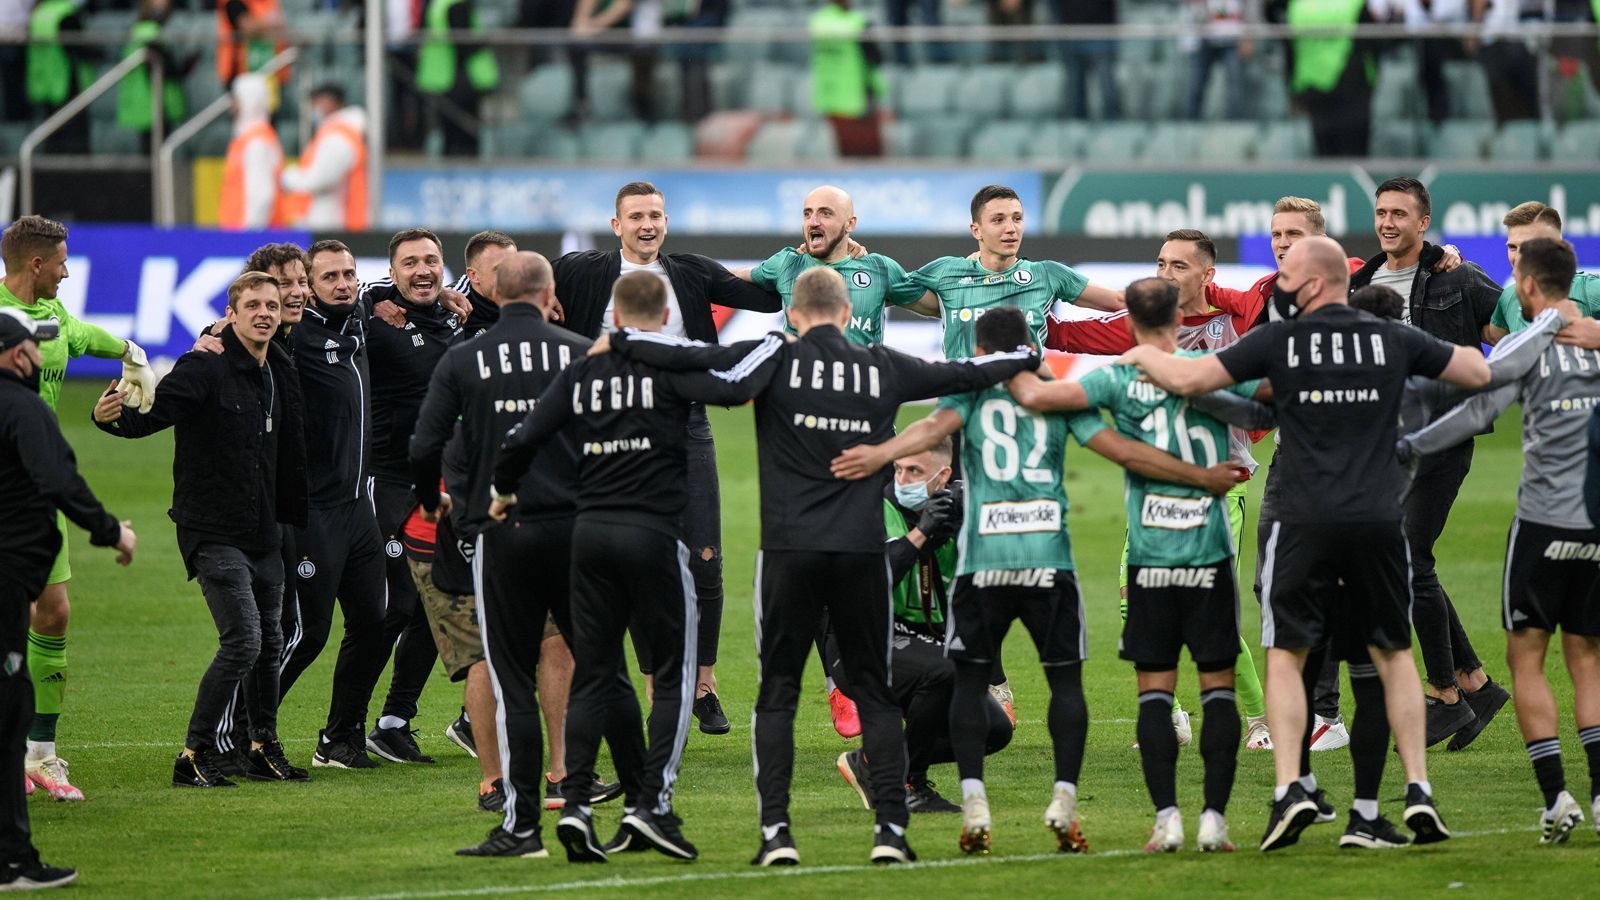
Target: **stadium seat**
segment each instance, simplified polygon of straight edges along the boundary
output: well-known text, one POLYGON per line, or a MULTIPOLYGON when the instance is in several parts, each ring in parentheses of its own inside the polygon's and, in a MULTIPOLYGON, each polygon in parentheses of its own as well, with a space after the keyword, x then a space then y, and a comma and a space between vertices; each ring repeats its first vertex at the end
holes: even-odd
POLYGON ((621 59, 600 57, 590 59, 588 77, 588 99, 590 115, 597 120, 612 121, 630 118, 634 113, 630 93, 632 74, 629 63, 621 59))
POLYGON ((1373 91, 1371 109, 1374 122, 1412 120, 1423 114, 1423 97, 1419 88, 1415 65, 1408 54, 1403 58, 1384 59, 1379 65, 1377 78, 1373 91))
POLYGON ((918 121, 918 138, 921 149, 919 156, 944 160, 958 160, 964 158, 971 128, 971 119, 965 115, 951 114, 934 121, 918 121))
POLYGON ((1468 120, 1447 120, 1434 128, 1426 152, 1431 158, 1443 160, 1467 161, 1483 159, 1486 144, 1494 132, 1493 122, 1468 120))
POLYGON ((826 161, 838 158, 837 148, 832 130, 823 120, 807 120, 773 121, 763 124, 747 148, 746 155, 749 161, 759 163, 784 163, 826 161))
POLYGON ((1567 123, 1551 143, 1550 148, 1550 158, 1555 161, 1572 162, 1580 161, 1587 162, 1600 160, 1600 121, 1588 120, 1567 123))
POLYGON ((555 122, 567 115, 571 108, 572 100, 572 73, 570 67, 563 62, 543 65, 530 72, 523 80, 518 90, 521 111, 524 118, 534 122, 555 122))
POLYGON ((1139 158, 1147 138, 1148 127, 1143 124, 1113 122, 1097 124, 1090 132, 1084 146, 1084 159, 1095 162, 1126 162, 1139 158))
POLYGON ((1027 65, 1018 69, 1007 85, 1010 94, 1009 107, 1012 115, 1021 119, 1054 119, 1062 114, 1063 108, 1065 75, 1061 66, 1053 63, 1027 65))
POLYGON ((1219 121, 1202 126, 1195 144, 1195 161, 1222 164, 1242 161, 1255 158, 1257 145, 1260 138, 1260 131, 1255 125, 1244 122, 1219 121))
POLYGON ((814 115, 813 102, 813 82, 809 66, 796 70, 791 80, 790 88, 791 92, 790 108, 797 116, 808 117, 814 115))
POLYGON ((1196 148, 1201 130, 1212 126, 1186 122, 1160 122, 1151 127, 1141 157, 1143 161, 1170 164, 1187 164, 1196 161, 1196 148))
POLYGON ((1549 142, 1548 134, 1542 123, 1535 121, 1513 121, 1505 124, 1498 133, 1490 137, 1488 146, 1490 158, 1497 161, 1516 162, 1526 162, 1542 160, 1546 157, 1546 148, 1549 142))
POLYGON ((1007 115, 1010 99, 1008 85, 1018 77, 1019 67, 1007 64, 986 64, 971 67, 955 84, 953 96, 956 109, 981 111, 984 115, 994 118, 1003 118, 1007 115))
MULTIPOLYGON (((1450 116, 1454 118, 1487 120, 1495 118, 1487 78, 1480 64, 1475 61, 1454 61, 1444 63, 1443 70, 1449 100, 1450 116)), ((1419 99, 1422 94, 1417 90, 1419 99)))
POLYGON ((1374 121, 1370 142, 1370 156, 1390 159, 1399 158, 1411 158, 1417 156, 1420 145, 1418 127, 1412 119, 1379 119, 1374 121))
POLYGON ((1256 159, 1269 162, 1284 162, 1305 159, 1312 155, 1313 139, 1309 122, 1303 118, 1286 121, 1269 121, 1263 128, 1261 137, 1256 145, 1256 159))
POLYGON ((896 112, 905 117, 915 119, 941 119, 952 110, 953 96, 956 85, 961 76, 960 68, 953 65, 923 65, 908 70, 898 86, 898 93, 894 99, 896 112))
POLYGON ((687 124, 675 121, 660 122, 648 129, 643 136, 641 148, 643 155, 654 163, 665 164, 674 164, 692 161, 694 157, 694 142, 692 130, 687 124))
POLYGON ((786 114, 791 111, 791 104, 794 94, 794 82, 801 74, 798 68, 770 63, 752 66, 746 88, 745 107, 759 112, 771 114, 786 114))
POLYGON ((719 110, 746 108, 746 88, 749 78, 750 65, 741 59, 712 62, 711 77, 713 97, 713 108, 719 110))
POLYGON ((1032 161, 1043 164, 1075 162, 1082 157, 1084 145, 1088 137, 1088 126, 1075 122, 1053 122, 1035 127, 1033 134, 1028 143, 1028 158, 1032 161))
POLYGON ((580 148, 583 159, 599 162, 612 163, 630 162, 640 158, 641 145, 645 132, 645 125, 634 121, 585 125, 579 133, 580 148))
POLYGON ((882 129, 882 136, 885 155, 891 157, 916 157, 925 155, 925 148, 919 145, 919 129, 916 123, 904 120, 894 120, 884 123, 882 129))
POLYGON ((971 130, 968 154, 971 158, 985 163, 1008 164, 1022 161, 1027 158, 1030 140, 1038 126, 1024 121, 991 120, 978 125, 971 130))

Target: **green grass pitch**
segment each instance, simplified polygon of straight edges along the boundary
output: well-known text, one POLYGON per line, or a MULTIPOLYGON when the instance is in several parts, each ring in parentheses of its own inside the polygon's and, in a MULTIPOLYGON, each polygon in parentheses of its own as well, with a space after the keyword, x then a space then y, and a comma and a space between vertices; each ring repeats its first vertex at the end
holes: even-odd
MULTIPOLYGON (((170 438, 122 442, 94 431, 88 417, 98 384, 75 383, 62 394, 62 417, 86 478, 115 515, 132 519, 141 538, 136 565, 122 570, 74 530, 70 691, 58 741, 88 802, 57 805, 38 793, 30 802, 35 838, 48 862, 80 868, 75 894, 87 896, 466 897, 583 889, 587 895, 709 896, 1057 896, 1067 892, 1124 896, 1251 894, 1394 895, 1459 887, 1474 895, 1576 895, 1593 891, 1600 841, 1586 823, 1564 848, 1537 847, 1538 795, 1510 707, 1466 753, 1430 753, 1431 779, 1455 841, 1376 854, 1336 850, 1352 779, 1346 752, 1318 753, 1314 761, 1342 821, 1309 830, 1298 847, 1268 856, 1252 850, 1263 828, 1272 779, 1270 753, 1243 750, 1229 820, 1239 853, 1212 857, 1192 851, 1199 815, 1201 765, 1195 747, 1182 751, 1178 787, 1191 849, 1156 859, 1139 853, 1153 817, 1132 743, 1136 702, 1132 671, 1117 659, 1116 566, 1123 533, 1121 473, 1077 446, 1068 453, 1069 519, 1089 612, 1090 655, 1084 680, 1092 724, 1079 798, 1091 854, 1060 857, 1040 821, 1051 783, 1045 688, 1030 641, 1014 630, 1005 651, 1021 724, 1011 747, 989 760, 987 778, 995 819, 993 856, 968 860, 957 851, 958 816, 916 816, 908 834, 923 863, 889 871, 866 866, 872 819, 833 767, 846 744, 830 728, 820 672, 811 667, 798 720, 792 825, 805 865, 766 873, 746 865, 758 842, 748 714, 756 687, 750 595, 758 532, 755 452, 749 410, 713 411, 722 476, 727 602, 718 677, 734 729, 727 737, 692 733, 677 791, 677 806, 703 857, 688 865, 653 854, 629 855, 607 866, 569 866, 546 817, 548 860, 467 860, 452 852, 479 840, 498 820, 475 809, 476 763, 441 737, 460 704, 460 690, 438 672, 422 698, 421 744, 439 763, 355 772, 316 769, 309 784, 247 784, 221 793, 170 788, 170 765, 183 736, 197 681, 215 648, 215 633, 196 585, 185 581, 170 521, 170 438)), ((1479 649, 1497 678, 1505 675, 1498 611, 1500 565, 1521 460, 1516 419, 1507 417, 1493 435, 1480 439, 1473 468, 1440 547, 1440 570, 1479 649)), ((306 766, 328 697, 332 649, 303 677, 282 711, 281 734, 291 759, 306 766)), ((1566 770, 1575 796, 1588 797, 1584 758, 1565 712, 1566 770)), ((1403 779, 1393 756, 1382 793, 1385 813, 1397 818, 1403 779)), ((1550 670, 1564 711, 1571 703, 1557 649, 1550 670)), ((1243 599, 1245 634, 1259 637, 1257 607, 1247 589, 1243 599)), ((959 797, 953 765, 930 773, 949 796, 959 797)), ((1180 700, 1199 709, 1192 671, 1181 678, 1180 700)), ((621 812, 601 806, 596 819, 608 837, 621 812)))

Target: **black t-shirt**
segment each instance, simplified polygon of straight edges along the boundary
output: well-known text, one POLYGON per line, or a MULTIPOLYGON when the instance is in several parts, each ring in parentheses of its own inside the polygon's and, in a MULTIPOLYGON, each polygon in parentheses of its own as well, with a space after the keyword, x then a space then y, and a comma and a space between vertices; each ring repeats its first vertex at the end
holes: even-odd
POLYGON ((258 515, 250 536, 227 535, 181 525, 176 528, 180 552, 187 564, 192 565, 194 551, 203 543, 214 542, 238 548, 252 555, 267 555, 279 550, 282 538, 282 530, 276 518, 276 493, 279 435, 282 425, 283 402, 279 393, 280 379, 296 377, 293 371, 284 372, 269 362, 259 368, 259 379, 250 379, 259 403, 263 431, 260 458, 254 461, 254 472, 239 472, 240 477, 252 478, 256 487, 258 515))
POLYGON ((1235 381, 1270 378, 1281 434, 1274 479, 1283 479, 1277 515, 1284 522, 1384 522, 1400 520, 1405 478, 1394 453, 1400 405, 1406 379, 1413 374, 1434 378, 1448 365, 1454 347, 1412 327, 1384 320, 1338 303, 1287 321, 1262 324, 1216 356, 1235 381))

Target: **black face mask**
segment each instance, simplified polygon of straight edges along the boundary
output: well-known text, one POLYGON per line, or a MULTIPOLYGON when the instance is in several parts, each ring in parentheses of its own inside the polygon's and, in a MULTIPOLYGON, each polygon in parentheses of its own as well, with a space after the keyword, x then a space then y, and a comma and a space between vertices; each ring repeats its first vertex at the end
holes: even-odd
POLYGON ((31 374, 22 378, 23 384, 36 393, 39 393, 41 389, 41 369, 36 366, 31 374))
POLYGON ((1300 309, 1296 302, 1301 289, 1287 290, 1280 283, 1275 283, 1272 298, 1273 309, 1278 320, 1290 320, 1299 314, 1300 309))

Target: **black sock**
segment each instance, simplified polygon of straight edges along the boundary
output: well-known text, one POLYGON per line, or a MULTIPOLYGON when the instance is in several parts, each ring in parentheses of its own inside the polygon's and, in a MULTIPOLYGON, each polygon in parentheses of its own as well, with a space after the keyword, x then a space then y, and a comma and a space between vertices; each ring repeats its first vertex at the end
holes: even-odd
POLYGON ((1081 681, 1082 665, 1078 661, 1062 665, 1048 666, 1044 668, 1051 694, 1047 722, 1054 748, 1055 778, 1057 782, 1077 783, 1084 755, 1088 725, 1088 715, 1081 681))
POLYGON ((1386 701, 1383 684, 1372 663, 1349 665, 1351 689, 1355 702, 1355 708, 1350 727, 1351 742, 1349 746, 1354 773, 1354 799, 1377 800, 1386 763, 1391 731, 1387 716, 1386 701))
POLYGON ((1241 730, 1234 690, 1218 688, 1203 692, 1201 696, 1203 719, 1200 747, 1204 765, 1204 786, 1205 808, 1224 814, 1234 781, 1241 730))
POLYGON ((1176 806, 1176 765, 1179 749, 1171 717, 1174 697, 1170 692, 1153 690, 1140 693, 1136 729, 1145 781, 1157 811, 1176 806))
POLYGON ((1579 738, 1587 754, 1588 769, 1591 782, 1591 798, 1600 797, 1600 726, 1593 726, 1579 729, 1579 738))
POLYGON ((1526 742, 1526 749, 1533 766, 1536 779, 1543 794, 1546 810, 1553 808, 1559 795, 1565 788, 1565 781, 1559 739, 1554 736, 1526 742))
POLYGON ((1299 776, 1303 778, 1312 775, 1310 745, 1315 722, 1314 709, 1316 686, 1327 656, 1326 648, 1317 648, 1308 653, 1302 669, 1302 682, 1305 694, 1306 706, 1305 727, 1300 744, 1300 763, 1299 776))
POLYGON ((989 664, 957 661, 949 711, 951 750, 955 758, 960 779, 982 779, 986 735, 988 731, 985 704, 992 699, 988 696, 989 664))

